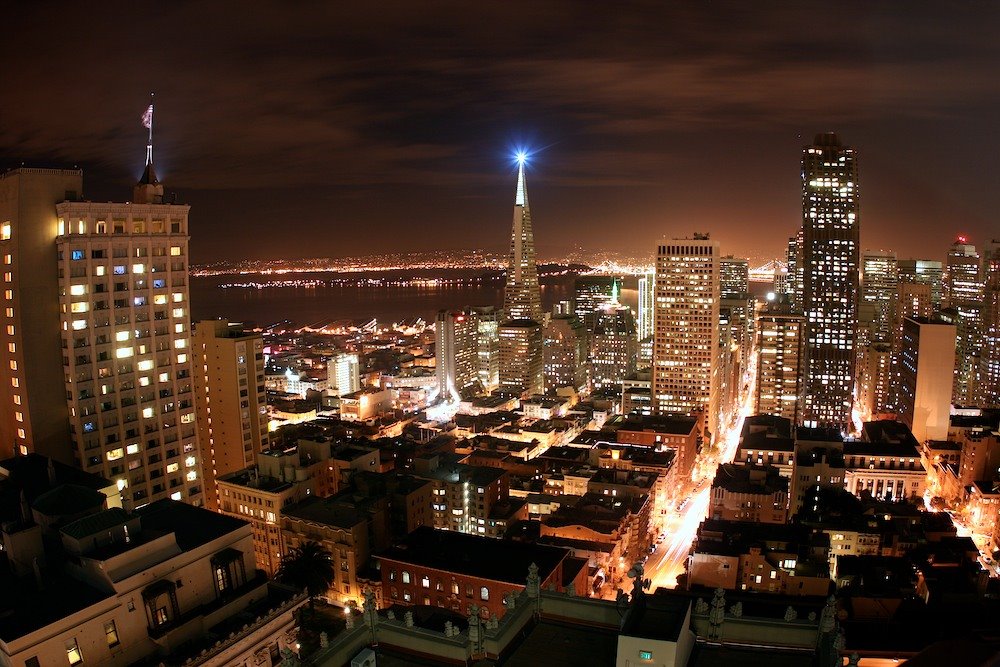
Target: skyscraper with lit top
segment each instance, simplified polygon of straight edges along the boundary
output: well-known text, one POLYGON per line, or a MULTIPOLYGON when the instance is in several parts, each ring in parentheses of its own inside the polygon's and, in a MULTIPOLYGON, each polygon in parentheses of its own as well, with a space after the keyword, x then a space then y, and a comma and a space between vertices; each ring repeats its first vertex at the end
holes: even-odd
POLYGON ((541 295, 538 279, 532 225, 524 172, 525 155, 521 152, 518 156, 518 174, 514 208, 511 243, 504 299, 504 312, 507 318, 499 327, 500 351, 499 386, 501 391, 518 395, 540 393, 543 389, 543 348, 541 295))
POLYGON ((971 406, 978 404, 979 390, 979 359, 982 336, 984 289, 982 258, 976 247, 968 242, 967 237, 959 236, 949 249, 944 273, 943 308, 953 310, 958 331, 956 366, 953 390, 953 401, 956 405, 971 406))
POLYGON ((855 349, 859 288, 859 209, 857 161, 854 149, 843 145, 834 133, 816 135, 814 143, 803 148, 801 173, 803 221, 797 257, 801 272, 801 306, 806 318, 806 350, 804 424, 811 427, 834 427, 846 432, 850 427, 855 377, 855 349))

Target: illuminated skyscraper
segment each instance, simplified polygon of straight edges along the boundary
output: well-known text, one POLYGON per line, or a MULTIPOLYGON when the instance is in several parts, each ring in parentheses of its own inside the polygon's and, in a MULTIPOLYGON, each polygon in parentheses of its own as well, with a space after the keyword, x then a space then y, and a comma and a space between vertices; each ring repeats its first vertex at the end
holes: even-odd
POLYGON ((953 401, 956 405, 971 406, 975 404, 978 393, 979 356, 982 339, 984 288, 981 257, 974 245, 968 244, 966 237, 959 237, 948 251, 944 281, 943 308, 954 310, 958 318, 956 322, 958 335, 953 394, 953 401))
POLYGON ((612 302, 614 289, 617 289, 618 279, 612 276, 583 276, 574 281, 574 314, 585 326, 589 332, 593 332, 598 315, 604 307, 612 302))
POLYGON ((537 272, 535 248, 530 210, 526 188, 524 169, 524 159, 522 155, 519 159, 517 185, 513 215, 512 236, 507 271, 504 299, 504 313, 509 320, 532 320, 536 322, 542 322, 542 313, 540 289, 537 272))
POLYGON ((446 400, 450 400, 467 397, 477 392, 479 385, 479 335, 477 318, 470 311, 438 311, 435 325, 436 337, 436 367, 439 395, 446 400))
POLYGON ((638 303, 637 334, 640 341, 652 336, 654 332, 655 276, 655 272, 641 274, 638 278, 638 303))
POLYGON ((937 260, 915 259, 907 259, 905 260, 897 260, 897 277, 899 282, 905 282, 921 284, 929 285, 930 302, 933 310, 940 310, 941 306, 943 289, 943 263, 937 260))
POLYGON ((80 170, 19 168, 0 174, 0 251, 3 255, 3 343, 0 347, 0 383, 4 388, 0 398, 0 457, 6 458, 16 454, 39 453, 64 463, 71 463, 77 459, 70 446, 68 409, 65 394, 63 356, 73 351, 61 349, 60 334, 65 316, 60 316, 60 283, 54 258, 56 242, 60 232, 56 206, 60 202, 75 200, 81 196, 83 176, 80 170))
POLYGON ((850 427, 856 363, 855 354, 859 281, 859 233, 857 164, 854 149, 842 145, 834 133, 816 135, 814 144, 802 149, 802 195, 803 223, 798 257, 802 268, 802 309, 806 317, 806 350, 804 424, 811 427, 834 427, 846 432, 850 427))
POLYGON ((163 185, 158 181, 148 152, 146 168, 129 203, 61 202, 55 207, 59 226, 55 244, 58 256, 63 360, 73 442, 81 468, 117 481, 127 508, 169 498, 202 505, 204 493, 195 410, 188 284, 188 205, 163 203, 163 185))
POLYGON ((360 373, 360 361, 357 354, 339 352, 327 361, 328 381, 328 389, 335 396, 341 397, 361 390, 360 373))
POLYGON ((782 295, 761 309, 757 321, 757 342, 758 374, 755 413, 777 415, 788 419, 795 423, 800 421, 803 401, 802 388, 802 372, 804 357, 804 317, 792 309, 787 295, 782 295))
POLYGON ((612 302, 601 308, 597 315, 594 328, 591 363, 591 374, 592 384, 595 389, 621 389, 622 380, 636 371, 638 352, 638 342, 634 317, 630 308, 619 303, 616 287, 612 302))
POLYGON ((203 461, 204 490, 205 506, 218 511, 220 503, 217 481, 220 476, 240 471, 255 464, 258 452, 268 448, 268 418, 266 406, 265 369, 262 334, 246 332, 224 320, 207 320, 197 323, 192 338, 193 344, 196 414, 203 461))
POLYGON ((552 316, 544 326, 544 380, 546 391, 551 391, 565 387, 571 387, 580 392, 588 383, 587 361, 589 348, 588 335, 585 326, 574 316, 570 315, 552 316))
POLYGON ((490 391, 496 388, 499 382, 499 324, 503 320, 502 311, 492 306, 482 306, 471 309, 477 319, 478 335, 479 380, 485 390, 490 391))
POLYGON ((696 233, 692 239, 673 239, 658 246, 656 262, 655 326, 652 373, 652 407, 659 414, 674 413, 691 414, 698 410, 703 411, 706 427, 714 436, 719 418, 717 369, 720 313, 719 246, 706 235, 696 233))
POLYGON ((524 155, 519 155, 518 177, 513 214, 513 225, 503 309, 507 318, 499 327, 500 356, 499 363, 499 383, 501 391, 517 394, 539 394, 543 389, 543 348, 541 299, 537 271, 532 226, 524 172, 524 155))
POLYGON ((980 403, 983 408, 1000 408, 1000 241, 995 240, 987 244, 984 256, 984 272, 983 335, 980 360, 982 381, 980 403))
POLYGON ((870 342, 887 343, 891 341, 893 332, 893 307, 896 296, 898 279, 897 274, 897 262, 895 253, 882 251, 864 251, 862 258, 862 303, 870 309, 870 342))

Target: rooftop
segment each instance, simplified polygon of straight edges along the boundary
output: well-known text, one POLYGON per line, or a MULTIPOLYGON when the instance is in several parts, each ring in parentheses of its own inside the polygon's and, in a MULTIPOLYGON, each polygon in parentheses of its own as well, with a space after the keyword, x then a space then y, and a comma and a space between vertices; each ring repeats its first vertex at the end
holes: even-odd
POLYGON ((424 526, 412 532, 397 545, 392 547, 382 554, 381 559, 395 561, 469 576, 521 585, 525 584, 530 564, 535 563, 539 569, 539 576, 543 582, 569 553, 566 549, 483 537, 451 531, 437 530, 424 526))

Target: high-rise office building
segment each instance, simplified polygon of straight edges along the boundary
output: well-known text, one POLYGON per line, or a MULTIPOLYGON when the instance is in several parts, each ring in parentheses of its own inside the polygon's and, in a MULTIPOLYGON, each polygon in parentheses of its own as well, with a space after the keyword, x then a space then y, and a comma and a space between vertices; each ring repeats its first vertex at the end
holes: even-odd
POLYGON ((638 354, 638 341, 634 317, 630 308, 619 303, 616 290, 613 301, 602 308, 598 312, 594 326, 591 361, 591 376, 592 386, 596 389, 611 389, 620 390, 622 381, 628 376, 636 371, 638 354))
POLYGON ((502 311, 493 306, 472 307, 472 312, 476 316, 478 331, 479 380, 484 390, 491 391, 496 388, 499 382, 499 324, 503 320, 502 311))
POLYGON ((586 327, 588 331, 593 332, 597 317, 603 308, 612 302, 615 290, 618 289, 618 278, 611 276, 583 276, 574 281, 574 314, 586 327))
POLYGON ((899 282, 905 282, 929 285, 930 293, 930 301, 934 311, 940 310, 943 292, 943 265, 941 261, 921 259, 908 259, 904 260, 897 260, 897 278, 899 282))
POLYGON ((797 235, 789 238, 786 247, 786 259, 787 269, 784 282, 785 289, 784 293, 789 296, 791 308, 801 310, 803 275, 803 267, 801 255, 802 239, 802 228, 797 235))
POLYGON ((954 364, 956 329, 954 325, 927 319, 906 317, 904 323, 900 360, 901 378, 898 411, 900 420, 910 429, 917 440, 947 440, 950 421, 951 381, 954 364))
POLYGON ((984 285, 982 273, 982 259, 975 246, 968 243, 966 237, 959 237, 948 251, 944 278, 943 309, 953 309, 959 318, 957 347, 958 351, 955 362, 953 401, 956 405, 973 406, 978 398, 978 377, 983 317, 984 285))
POLYGON ((896 254, 892 252, 868 250, 862 254, 862 292, 861 301, 863 305, 871 308, 870 342, 887 343, 891 341, 893 330, 892 318, 894 301, 896 297, 898 280, 896 254))
POLYGON ((77 462, 80 453, 72 451, 68 434, 69 414, 65 393, 63 357, 73 349, 61 350, 61 334, 64 315, 60 314, 60 278, 54 259, 56 242, 60 232, 56 204, 77 199, 82 195, 82 172, 78 170, 20 168, 0 174, 0 252, 3 256, 3 343, 0 347, 0 383, 4 388, 0 402, 0 459, 17 454, 39 453, 64 463, 77 462))
POLYGON ((1000 408, 1000 241, 994 240, 985 246, 983 273, 984 277, 983 332, 980 360, 981 368, 980 405, 985 408, 1000 408))
POLYGON ((803 403, 802 372, 804 361, 804 315, 793 310, 786 294, 765 305, 758 313, 756 331, 757 338, 758 378, 755 405, 755 414, 768 414, 781 416, 795 423, 800 422, 803 403))
POLYGON ((736 298, 749 293, 749 260, 742 258, 737 258, 729 255, 720 259, 720 298, 736 298))
POLYGON ((572 387, 577 391, 584 389, 588 383, 587 359, 590 346, 586 329, 576 317, 571 315, 558 315, 549 319, 544 328, 544 384, 547 392, 566 387, 572 387))
POLYGON ((109 477, 122 488, 124 505, 131 508, 167 497, 201 505, 204 493, 194 401, 188 281, 188 205, 163 204, 163 191, 148 152, 146 168, 129 203, 61 202, 55 206, 58 222, 57 247, 66 391, 75 451, 83 469, 109 477))
POLYGON ((499 361, 499 386, 503 392, 518 394, 540 393, 543 389, 543 347, 541 298, 537 272, 532 225, 524 172, 524 160, 520 158, 513 216, 512 235, 504 299, 504 311, 507 318, 499 327, 500 356, 499 361))
POLYGON ((720 312, 719 245, 703 234, 695 234, 693 238, 666 241, 658 246, 656 262, 655 321, 652 374, 652 407, 659 414, 675 413, 690 414, 700 410, 704 416, 704 425, 714 437, 719 420, 717 364, 720 312))
POLYGON ((192 336, 192 351, 195 367, 194 376, 196 417, 201 445, 205 506, 216 511, 220 507, 217 478, 254 465, 257 453, 268 448, 268 419, 266 401, 263 338, 261 334, 243 331, 241 327, 222 320, 208 320, 197 323, 192 336))
POLYGON ((458 400, 476 393, 479 388, 479 334, 477 318, 469 311, 452 311, 442 310, 437 313, 436 322, 436 368, 439 396, 446 401, 458 400))
POLYGON ((810 427, 834 427, 846 432, 850 426, 856 364, 855 351, 859 273, 859 232, 857 163, 854 149, 842 145, 834 133, 816 135, 814 144, 802 149, 802 200, 803 222, 799 256, 802 269, 802 310, 806 317, 806 350, 804 424, 810 427))
POLYGON ((360 373, 360 361, 357 354, 344 352, 337 352, 327 362, 328 381, 327 386, 328 390, 335 396, 341 397, 361 390, 360 373))
POLYGON ((637 335, 640 341, 652 336, 654 332, 655 276, 655 272, 640 274, 638 278, 638 302, 637 335))

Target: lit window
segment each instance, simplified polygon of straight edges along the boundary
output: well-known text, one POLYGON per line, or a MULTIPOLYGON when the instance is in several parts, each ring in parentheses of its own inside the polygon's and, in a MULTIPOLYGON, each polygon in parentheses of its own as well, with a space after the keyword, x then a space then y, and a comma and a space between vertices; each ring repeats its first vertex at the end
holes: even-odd
POLYGON ((116 358, 120 358, 119 359, 132 357, 134 353, 134 347, 123 347, 116 350, 116 358))
POLYGON ((154 411, 152 407, 148 407, 143 409, 142 414, 143 418, 148 419, 152 418, 154 415, 154 411))
POLYGON ((152 360, 143 360, 137 363, 137 367, 139 371, 148 371, 153 369, 154 363, 152 360))
POLYGON ((174 473, 178 471, 180 467, 178 463, 171 463, 166 466, 166 471, 169 475, 169 473, 174 473))
POLYGON ((183 301, 183 294, 181 293, 173 293, 172 298, 174 302, 179 302, 183 301))
POLYGON ((83 662, 83 658, 76 639, 75 638, 66 643, 66 648, 67 656, 69 665, 74 666, 83 662))
POLYGON ((132 265, 132 272, 135 274, 140 274, 145 272, 145 265, 142 263, 137 263, 132 265))
POLYGON ((430 581, 429 577, 425 575, 422 579, 421 581, 421 585, 425 588, 430 588, 430 581))
POLYGON ((489 599, 489 591, 488 587, 483 586, 485 587, 481 587, 480 594, 481 600, 488 601, 489 599))
POLYGON ((197 478, 197 471, 193 470, 190 470, 186 475, 187 482, 188 481, 195 481, 197 478))
POLYGON ((194 467, 196 464, 196 458, 193 456, 188 456, 185 460, 185 466, 188 467, 194 467))
POLYGON ((185 316, 184 315, 184 309, 182 308, 175 308, 172 312, 173 317, 177 318, 185 316))
POLYGON ((170 498, 176 501, 180 501, 182 498, 182 493, 178 491, 171 494, 170 498))
POLYGON ((108 647, 115 647, 120 643, 115 622, 112 620, 104 624, 104 629, 108 647))
POLYGON ((186 363, 188 359, 187 354, 178 354, 177 357, 177 363, 181 364, 186 363))
POLYGON ((4 222, 0 227, 0 240, 9 240, 11 237, 11 222, 4 222))
POLYGON ((72 322, 72 326, 73 330, 84 330, 87 326, 87 319, 79 319, 72 322))
POLYGON ((117 460, 123 458, 124 454, 124 450, 121 448, 117 448, 107 452, 106 456, 108 461, 112 461, 117 460))
POLYGON ((181 248, 178 246, 171 246, 170 251, 171 256, 180 256, 181 254, 181 248))
POLYGON ((86 285, 80 284, 72 285, 70 289, 70 294, 73 296, 80 296, 86 294, 86 285))
POLYGON ((104 276, 106 272, 106 268, 103 266, 98 266, 94 268, 94 275, 97 276, 104 276))
POLYGON ((138 453, 140 448, 139 444, 131 444, 126 447, 126 453, 130 455, 138 453))
POLYGON ((76 313, 81 313, 89 311, 89 304, 86 302, 76 302, 71 304, 71 312, 76 313))
POLYGON ((411 583, 411 576, 409 572, 403 569, 402 574, 402 583, 407 584, 411 583))

